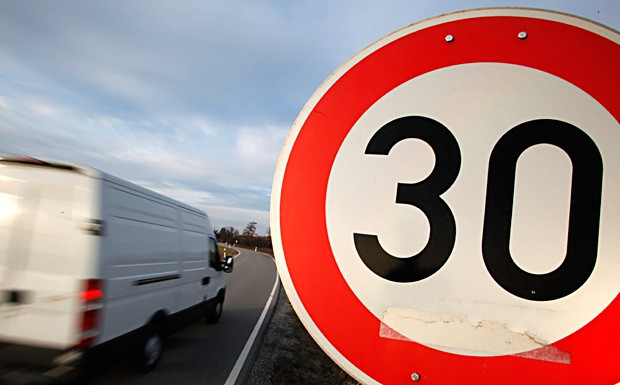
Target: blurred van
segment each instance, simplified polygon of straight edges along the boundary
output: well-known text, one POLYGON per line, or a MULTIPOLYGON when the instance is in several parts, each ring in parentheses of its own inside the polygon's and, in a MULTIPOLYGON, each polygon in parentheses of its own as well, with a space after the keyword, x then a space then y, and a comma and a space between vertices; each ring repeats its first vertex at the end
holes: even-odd
POLYGON ((22 157, 0 156, 0 382, 37 372, 37 377, 54 379, 73 375, 86 369, 95 368, 108 358, 131 353, 144 371, 154 368, 161 358, 164 337, 202 316, 212 323, 219 321, 227 288, 223 272, 232 272, 232 258, 221 260, 209 216, 202 211, 101 171, 67 163, 22 157))

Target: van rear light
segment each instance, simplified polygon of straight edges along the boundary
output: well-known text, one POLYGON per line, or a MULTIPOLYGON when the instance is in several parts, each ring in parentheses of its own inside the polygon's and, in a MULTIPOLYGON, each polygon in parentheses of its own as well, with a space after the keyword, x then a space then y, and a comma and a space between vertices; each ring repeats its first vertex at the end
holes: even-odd
POLYGON ((100 332, 99 328, 100 322, 103 294, 102 280, 94 279, 91 279, 83 281, 83 291, 81 291, 80 295, 82 310, 80 328, 80 340, 77 347, 81 349, 87 348, 93 345, 100 332))
POLYGON ((89 302, 101 299, 103 295, 103 291, 101 287, 101 280, 90 279, 85 281, 85 290, 81 292, 81 298, 83 302, 89 302))

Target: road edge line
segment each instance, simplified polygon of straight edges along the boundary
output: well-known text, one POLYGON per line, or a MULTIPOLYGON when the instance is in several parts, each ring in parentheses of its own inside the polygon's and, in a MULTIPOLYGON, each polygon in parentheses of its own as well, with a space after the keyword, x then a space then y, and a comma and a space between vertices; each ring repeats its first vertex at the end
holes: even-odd
POLYGON ((256 339, 262 327, 270 308, 270 306, 276 296, 280 281, 278 273, 276 271, 276 279, 273 288, 264 308, 255 326, 242 351, 228 377, 224 385, 235 385, 250 353, 256 339))

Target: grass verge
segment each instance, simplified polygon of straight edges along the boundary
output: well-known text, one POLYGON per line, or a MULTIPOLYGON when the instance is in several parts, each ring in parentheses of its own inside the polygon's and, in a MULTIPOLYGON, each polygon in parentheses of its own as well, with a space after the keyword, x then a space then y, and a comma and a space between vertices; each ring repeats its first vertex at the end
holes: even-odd
POLYGON ((218 245, 219 253, 222 257, 224 254, 224 252, 226 252, 226 256, 234 256, 238 254, 238 251, 232 248, 228 247, 224 247, 220 245, 218 245))
POLYGON ((278 302, 271 321, 267 329, 255 362, 248 379, 247 385, 291 384, 296 385, 355 385, 359 384, 330 359, 315 342, 306 330, 296 315, 283 289, 281 289, 279 295, 278 302))

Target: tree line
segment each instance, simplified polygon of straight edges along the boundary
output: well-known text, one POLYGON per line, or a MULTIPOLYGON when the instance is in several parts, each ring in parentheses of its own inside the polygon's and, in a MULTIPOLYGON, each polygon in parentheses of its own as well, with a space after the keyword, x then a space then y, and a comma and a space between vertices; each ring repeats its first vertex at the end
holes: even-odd
POLYGON ((247 224, 241 232, 232 226, 223 227, 219 230, 215 229, 215 234, 217 238, 218 242, 233 245, 262 248, 272 248, 270 228, 265 236, 261 236, 256 233, 257 223, 252 221, 247 224))

